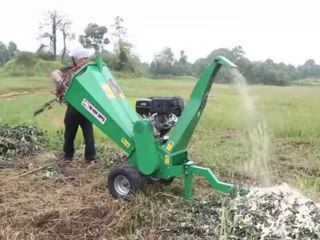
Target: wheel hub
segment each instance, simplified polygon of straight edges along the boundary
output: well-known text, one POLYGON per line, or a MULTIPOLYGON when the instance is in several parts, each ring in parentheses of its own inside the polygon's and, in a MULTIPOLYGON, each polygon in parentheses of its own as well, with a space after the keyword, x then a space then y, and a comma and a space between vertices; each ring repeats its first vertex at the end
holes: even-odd
POLYGON ((115 177, 114 182, 114 187, 117 192, 121 195, 127 195, 129 193, 130 189, 130 183, 126 176, 120 175, 119 175, 115 177))

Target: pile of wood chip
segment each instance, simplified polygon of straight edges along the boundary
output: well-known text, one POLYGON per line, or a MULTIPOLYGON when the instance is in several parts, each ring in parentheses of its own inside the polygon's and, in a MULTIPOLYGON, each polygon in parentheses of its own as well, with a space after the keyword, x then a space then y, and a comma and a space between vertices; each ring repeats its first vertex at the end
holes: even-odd
POLYGON ((320 239, 320 205, 305 197, 287 185, 283 184, 272 188, 259 188, 251 190, 250 194, 245 197, 238 197, 234 199, 224 198, 218 197, 209 201, 190 201, 184 206, 184 210, 188 213, 181 218, 172 219, 174 223, 172 227, 176 229, 176 234, 191 234, 201 238, 239 239, 320 239))

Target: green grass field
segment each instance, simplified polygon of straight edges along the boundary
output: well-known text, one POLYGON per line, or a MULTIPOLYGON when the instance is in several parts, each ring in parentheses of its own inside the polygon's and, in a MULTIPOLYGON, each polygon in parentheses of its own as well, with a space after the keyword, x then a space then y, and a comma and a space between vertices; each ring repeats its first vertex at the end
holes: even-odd
POLYGON ((305 78, 307 79, 296 80, 291 82, 292 85, 300 85, 315 86, 320 86, 320 79, 310 78, 305 78))
POLYGON ((0 94, 3 94, 13 92, 17 92, 33 90, 42 89, 48 89, 53 86, 53 82, 52 84, 46 77, 0 77, 0 94))
MULTIPOLYGON (((275 184, 284 181, 292 184, 312 197, 318 198, 320 187, 319 165, 320 161, 320 100, 319 87, 303 86, 280 87, 268 86, 249 86, 249 94, 254 100, 257 118, 266 124, 268 133, 271 138, 271 142, 268 154, 270 155, 270 178, 275 184)), ((251 149, 248 135, 252 127, 247 115, 240 96, 233 85, 214 84, 208 100, 206 109, 189 146, 189 152, 191 157, 196 163, 208 166, 214 169, 218 176, 227 181, 243 180, 248 184, 256 184, 260 182, 242 167, 250 161, 251 149)), ((61 149, 62 144, 61 135, 65 106, 58 106, 34 118, 31 114, 44 103, 55 97, 50 93, 34 93, 21 96, 5 97, 0 99, 0 123, 14 125, 22 123, 32 123, 46 130, 52 140, 55 149, 61 149), (53 141, 58 136, 60 141, 53 141)), ((195 83, 195 79, 163 80, 140 79, 123 79, 117 80, 133 106, 137 99, 152 96, 182 96, 186 101, 195 83)), ((0 93, 6 93, 14 91, 45 89, 51 90, 52 83, 46 78, 11 78, 0 78, 0 93)), ((113 144, 97 128, 95 132, 97 144, 102 143, 113 144)), ((83 142, 80 130, 77 136, 76 142, 80 146, 83 142)))
MULTIPOLYGON (((234 212, 228 206, 228 202, 235 202, 246 198, 239 198, 232 200, 226 196, 213 190, 203 178, 195 176, 193 181, 194 189, 194 198, 188 201, 183 201, 183 178, 178 178, 170 185, 166 186, 158 184, 149 185, 146 194, 138 194, 127 201, 115 200, 107 193, 106 178, 112 166, 119 162, 121 150, 99 130, 95 128, 95 137, 99 163, 88 166, 83 160, 84 145, 81 130, 77 135, 75 160, 65 166, 53 167, 59 177, 47 176, 50 167, 35 172, 31 171, 52 162, 61 151, 63 142, 63 122, 65 106, 59 104, 34 118, 32 113, 46 102, 54 98, 52 81, 44 77, 26 78, 10 78, 0 77, 0 125, 7 124, 14 126, 25 123, 34 124, 46 130, 49 140, 47 147, 38 155, 15 160, 28 167, 0 169, 0 214, 5 213, 0 219, 0 236, 4 239, 241 239, 245 236, 249 239, 261 239, 251 230, 258 226, 247 226, 242 224, 242 218, 263 217, 248 211, 232 220, 234 212)), ((248 86, 248 94, 254 103, 254 110, 247 110, 240 94, 233 85, 214 84, 205 110, 188 147, 189 157, 198 165, 211 168, 220 180, 249 187, 253 193, 255 186, 277 185, 285 182, 317 201, 320 200, 320 104, 319 86, 295 86, 285 87, 263 86, 248 86)), ((133 106, 137 99, 152 96, 181 96, 187 101, 195 83, 196 79, 155 80, 140 78, 117 80, 133 106)), ((277 212, 272 206, 277 206, 282 209, 283 201, 279 202, 270 195, 258 196, 261 205, 257 205, 258 200, 247 202, 247 206, 261 206, 268 216, 270 212, 285 215, 289 210, 277 212)))

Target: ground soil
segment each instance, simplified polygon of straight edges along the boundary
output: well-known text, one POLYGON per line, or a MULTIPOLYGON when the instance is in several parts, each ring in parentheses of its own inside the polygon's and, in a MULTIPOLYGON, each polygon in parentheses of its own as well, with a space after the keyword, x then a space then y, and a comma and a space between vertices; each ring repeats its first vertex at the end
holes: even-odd
MULTIPOLYGON (((173 185, 163 188, 152 187, 146 195, 135 197, 129 201, 121 201, 112 199, 107 190, 107 175, 110 168, 117 162, 110 157, 103 159, 94 165, 88 165, 84 160, 80 152, 72 163, 63 164, 58 159, 57 154, 49 153, 44 153, 34 156, 15 160, 15 166, 0 170, 0 239, 109 239, 131 239, 153 239, 171 239, 168 237, 176 234, 170 219, 170 211, 176 207, 182 199, 183 193, 183 179, 176 179, 173 185), (54 163, 51 168, 40 168, 49 164, 54 163)), ((288 182, 290 173, 294 171, 300 171, 310 174, 316 174, 318 156, 313 154, 313 148, 311 144, 293 139, 287 139, 276 144, 271 168, 274 180, 279 183, 288 182)), ((194 184, 195 198, 205 199, 214 193, 207 182, 202 177, 194 177, 194 184)), ((256 180, 249 177, 234 174, 232 178, 233 182, 241 182, 248 186, 257 184, 256 180)), ((230 182, 230 176, 218 176, 220 180, 230 182)), ((314 200, 319 200, 320 196, 314 196, 314 200)), ((185 239, 191 239, 192 234, 185 239)), ((229 133, 224 137, 229 138, 229 133)))
POLYGON ((51 92, 47 89, 39 89, 37 90, 32 90, 16 92, 9 92, 4 94, 0 94, 0 99, 7 100, 9 101, 15 98, 16 97, 25 95, 36 94, 46 94, 51 92))

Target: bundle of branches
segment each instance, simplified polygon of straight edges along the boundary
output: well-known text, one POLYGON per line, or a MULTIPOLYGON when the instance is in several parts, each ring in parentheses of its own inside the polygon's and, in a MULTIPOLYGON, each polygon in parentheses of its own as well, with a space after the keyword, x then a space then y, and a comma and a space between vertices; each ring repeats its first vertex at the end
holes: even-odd
POLYGON ((3 125, 5 126, 0 126, 0 157, 7 158, 19 156, 27 156, 32 155, 39 151, 47 141, 46 137, 43 131, 36 126, 28 125, 24 125, 13 127, 13 128, 7 125, 3 125))
POLYGON ((56 103, 65 103, 65 101, 63 99, 65 94, 68 89, 72 79, 72 75, 88 63, 85 62, 70 68, 70 69, 67 70, 67 72, 63 73, 63 79, 61 85, 57 87, 55 95, 56 95, 56 98, 47 102, 32 114, 35 116, 41 113, 45 110, 49 110, 49 109, 53 108, 56 103))
POLYGON ((54 98, 56 99, 53 99, 47 102, 43 105, 37 110, 33 113, 33 116, 35 116, 43 112, 44 110, 48 110, 54 107, 56 103, 60 102, 61 104, 61 102, 58 98, 54 98))
POLYGON ((263 239, 268 240, 279 239, 320 239, 320 206, 300 194, 289 186, 284 184, 276 187, 264 189, 254 189, 247 197, 239 197, 235 199, 221 198, 217 197, 211 201, 194 202, 190 200, 184 207, 184 211, 188 213, 178 219, 172 219, 174 223, 172 227, 175 231, 177 235, 192 233, 201 239, 249 239, 263 239))

